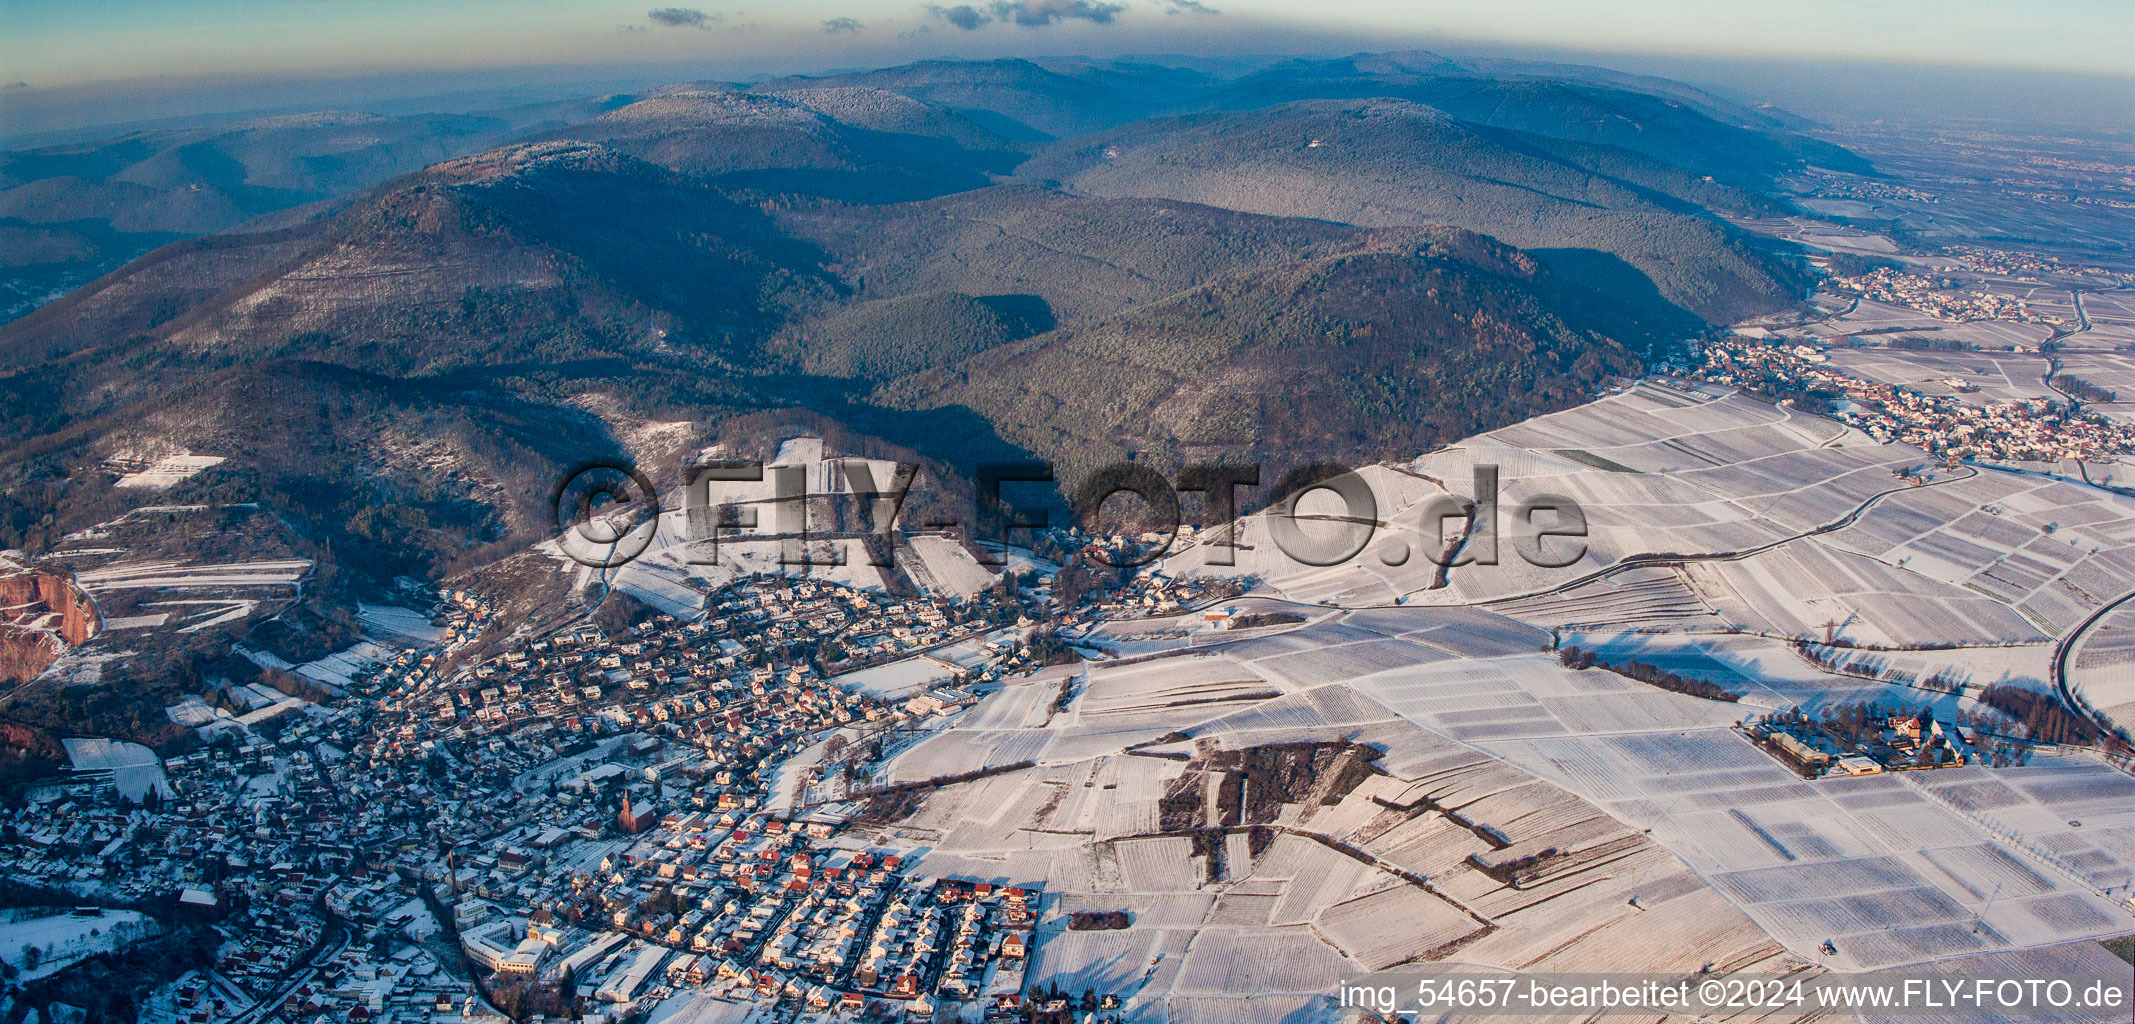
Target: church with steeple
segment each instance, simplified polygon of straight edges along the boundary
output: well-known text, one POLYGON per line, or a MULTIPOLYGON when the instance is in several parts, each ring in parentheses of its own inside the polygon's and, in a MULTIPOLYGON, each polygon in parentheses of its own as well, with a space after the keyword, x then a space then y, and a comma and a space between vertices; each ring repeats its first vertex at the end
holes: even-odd
POLYGON ((633 835, 641 833, 651 828, 658 823, 660 816, 657 806, 649 804, 642 807, 634 807, 630 800, 629 795, 625 794, 620 812, 617 817, 617 823, 624 833, 633 835))

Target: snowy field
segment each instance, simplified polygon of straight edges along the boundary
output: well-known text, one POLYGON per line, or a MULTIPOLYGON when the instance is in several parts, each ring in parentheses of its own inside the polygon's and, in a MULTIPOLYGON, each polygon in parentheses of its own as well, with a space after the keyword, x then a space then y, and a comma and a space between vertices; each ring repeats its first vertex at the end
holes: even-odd
MULTIPOLYGON (((1709 679, 1758 697, 1741 705, 1676 695, 1601 670, 1569 671, 1540 649, 1549 635, 1509 617, 1471 609, 1412 606, 1337 613, 1306 625, 1130 666, 1093 666, 1063 713, 1044 713, 1054 688, 1026 683, 1000 691, 894 759, 893 777, 908 780, 1030 760, 1036 767, 942 789, 896 831, 923 846, 923 870, 1044 885, 1071 906, 1142 908, 1129 933, 1068 933, 1055 920, 1032 979, 1133 988, 1138 1006, 1313 992, 1308 978, 1432 957, 1520 966, 1541 955, 1565 969, 1624 969, 1625 958, 1689 971, 1728 948, 1724 962, 1863 970, 2071 946, 2135 929, 2135 779, 2086 755, 2036 754, 2028 768, 1959 768, 1804 782, 1733 728, 1760 706, 1870 701, 1929 703, 1948 718, 1968 699, 1821 671, 1773 639, 1603 630, 1564 639, 1709 679), (1219 865, 1156 830, 1187 765, 1171 758, 1210 742, 1226 747, 1339 738, 1383 747, 1382 776, 1336 806, 1285 807, 1273 845, 1258 851, 1234 834, 1219 865), (1297 977, 1249 993, 1218 951, 1268 942, 1297 977), (1562 861, 1561 878, 1511 888, 1468 861, 1543 852, 1562 861)), ((1974 686, 2043 678, 2047 644, 1856 654, 1893 681, 1947 672, 1974 686)))
MULTIPOLYGON (((1360 555, 1342 564, 1317 568, 1290 559, 1272 542, 1267 514, 1241 520, 1237 567, 1208 566, 1205 546, 1182 549, 1166 563, 1171 572, 1252 573, 1264 581, 1257 594, 1307 608, 1475 604, 1548 629, 1594 632, 1632 630, 1838 639, 1854 646, 1890 650, 1954 643, 1975 650, 2046 646, 2096 608, 2135 587, 2135 499, 2081 484, 1994 469, 1943 469, 1916 449, 1874 441, 1839 424, 1756 402, 1719 388, 1644 382, 1596 402, 1469 439, 1403 467, 1367 466, 1357 472, 1372 487, 1381 529, 1360 555), (1435 564, 1399 553, 1440 550, 1437 527, 1420 521, 1426 503, 1469 494, 1476 468, 1495 466, 1499 478, 1497 563, 1456 566, 1437 587, 1435 564), (1517 553, 1519 503, 1547 493, 1576 499, 1589 526, 1582 557, 1561 569, 1534 566, 1517 553), (1689 557, 1659 564, 1623 564, 1656 552, 1689 557)), ((1264 665, 1270 675, 1303 686, 1329 678, 1314 654, 1264 665)), ((1384 668, 1418 656, 1400 645, 1372 644, 1343 651, 1384 668)), ((1306 532, 1359 527, 1306 520, 1306 532)))
POLYGON ((1901 385, 1924 394, 1954 396, 1969 406, 2043 398, 2058 399, 2059 395, 2043 383, 2049 364, 2046 357, 2030 353, 1913 351, 1904 349, 1832 347, 1827 353, 1831 366, 1863 379, 1901 385), (1971 390, 1959 390, 1958 383, 1971 390))
POLYGON ((915 696, 926 689, 953 680, 960 670, 955 663, 921 655, 832 677, 832 682, 849 691, 884 700, 902 700, 915 696))
POLYGON ((206 469, 226 461, 225 457, 186 454, 169 456, 159 459, 147 468, 121 476, 112 486, 123 489, 164 490, 206 469))
POLYGON ((181 633, 196 633, 246 618, 256 610, 263 597, 283 597, 299 592, 313 564, 307 559, 283 559, 228 563, 188 563, 176 560, 157 559, 118 562, 76 571, 75 580, 93 596, 117 591, 150 590, 160 591, 153 600, 143 596, 137 614, 114 620, 114 628, 174 628, 181 633))
POLYGON ((2135 607, 2124 605, 2104 617, 2085 634, 2072 654, 2069 665, 2070 685, 2084 702, 2108 720, 2135 732, 2135 607))
MULTIPOLYGON (((1600 670, 1574 672, 1539 654, 1386 670, 1361 666, 1347 685, 1418 725, 1526 769, 1591 802, 1679 854, 1795 953, 1810 958, 1827 938, 1838 947, 1837 967, 1871 969, 1958 955, 2111 936, 2135 927, 2125 903, 2135 885, 2135 779, 2087 757, 2036 757, 2031 767, 1993 770, 1965 768, 1805 783, 1730 727, 1746 712, 1743 706, 1671 694, 1600 670)), ((1752 681, 1730 660, 1702 647, 1663 656, 1650 647, 1624 647, 1621 652, 1734 686, 1752 681)), ((1619 645, 1653 638, 1616 638, 1619 645)))
POLYGON ((168 589, 201 587, 294 586, 310 568, 312 563, 304 558, 236 563, 189 564, 171 560, 142 561, 116 564, 76 573, 77 582, 92 592, 117 589, 148 588, 168 589))
POLYGON ((930 596, 940 598, 967 598, 998 581, 994 568, 980 565, 962 544, 949 538, 932 535, 920 535, 912 538, 900 556, 915 559, 903 565, 907 574, 930 596))
POLYGON ((148 936, 156 926, 138 911, 106 910, 96 916, 78 916, 68 913, 37 915, 42 911, 28 908, 3 912, 14 919, 0 921, 0 960, 19 969, 18 982, 27 982, 48 976, 89 956, 116 950, 127 942, 148 936), (27 967, 25 953, 31 946, 39 949, 39 966, 27 967))
POLYGON ((353 684, 355 678, 397 656, 401 651, 368 641, 360 641, 350 647, 299 666, 295 669, 296 673, 318 682, 344 690, 353 684))
MULTIPOLYGON (((1100 672, 1051 729, 999 727, 1018 718, 1035 722, 1038 688, 1001 699, 980 730, 959 719, 926 742, 973 764, 1008 735, 1061 735, 1049 749, 1035 749, 1037 767, 941 788, 884 839, 919 845, 918 871, 1045 886, 1050 896, 1030 977, 1033 984, 1121 992, 1134 1014, 1215 1020, 1225 1013, 1315 1008, 1336 979, 1421 957, 1538 970, 1690 970, 1709 962, 1730 970, 1795 970, 1805 967, 1673 856, 1563 789, 1408 723, 1335 683, 1208 718, 1192 733, 1228 746, 1309 738, 1313 730, 1270 720, 1264 733, 1233 720, 1294 699, 1342 736, 1386 747, 1386 771, 1332 806, 1285 804, 1265 845, 1240 830, 1223 836, 1220 864, 1198 854, 1187 838, 1159 834, 1159 800, 1179 784, 1186 762, 1122 752, 1142 731, 1115 735, 1110 753, 1060 753, 1085 732, 1075 719, 1085 701, 1128 698, 1137 687, 1217 685, 1239 673, 1236 659, 1180 657, 1100 672), (1566 853, 1544 876, 1514 888, 1472 866, 1470 856, 1494 854, 1483 833, 1505 837, 1507 858, 1545 849, 1566 853), (1125 909, 1134 923, 1127 931, 1069 931, 1068 914, 1125 909)), ((1189 704, 1164 725, 1185 724, 1189 704)))
POLYGON ((119 793, 128 799, 140 801, 153 789, 165 797, 173 795, 166 778, 162 762, 149 747, 125 741, 97 738, 69 738, 63 740, 71 768, 79 772, 109 772, 119 793))
POLYGON ((442 642, 445 632, 443 628, 433 625, 428 616, 415 610, 393 605, 358 604, 358 618, 368 635, 376 639, 394 642, 401 642, 420 647, 442 642))
POLYGON ((247 731, 228 711, 208 704, 201 695, 188 695, 179 703, 166 708, 166 716, 175 723, 194 729, 203 741, 211 742, 224 732, 233 731, 243 737, 247 731))
POLYGON ((1893 333, 1892 328, 1920 332, 1926 336, 1988 350, 2036 352, 2040 345, 2052 337, 2053 329, 2046 324, 1996 320, 1952 321, 1900 305, 1862 298, 1852 311, 1808 326, 1808 333, 1828 339, 1836 339, 1871 331, 1893 333))
POLYGON ((1813 710, 1828 704, 1882 703, 1931 706, 1947 721, 1961 708, 1976 708, 1975 701, 1915 685, 1939 677, 1974 691, 1992 684, 2018 685, 2033 689, 2046 689, 2051 648, 2046 644, 1909 651, 1866 651, 1816 644, 1811 647, 1868 677, 1831 673, 1809 663, 1790 644, 1762 637, 1737 635, 1689 636, 1606 630, 1593 633, 1566 631, 1563 642, 1599 652, 1605 661, 1640 661, 1713 682, 1744 695, 1744 703, 1761 709, 1800 706, 1813 710))

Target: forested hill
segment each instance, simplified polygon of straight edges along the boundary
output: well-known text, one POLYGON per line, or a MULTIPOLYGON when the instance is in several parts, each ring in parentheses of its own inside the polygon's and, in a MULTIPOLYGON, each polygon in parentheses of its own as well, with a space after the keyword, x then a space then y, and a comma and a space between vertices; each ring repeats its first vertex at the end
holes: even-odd
POLYGON ((885 406, 971 408, 996 426, 1005 440, 1055 460, 1077 478, 1106 463, 1131 459, 1169 470, 1189 461, 1257 461, 1292 467, 1320 459, 1355 461, 1399 457, 1495 426, 1579 403, 1610 375, 1634 371, 1639 359, 1621 344, 1573 325, 1553 304, 1547 270, 1524 253, 1461 230, 1384 233, 1361 251, 1235 274, 1108 318, 994 348, 957 364, 887 383, 875 395, 885 406))
POLYGON ((1724 322, 1780 307, 1799 295, 1806 280, 1787 257, 1755 244, 1700 205, 1753 208, 1760 200, 1628 151, 1572 144, 1475 125, 1404 99, 1300 101, 1262 110, 1158 119, 1060 143, 1023 165, 1021 176, 1096 195, 1164 197, 1253 212, 1374 226, 1446 224, 1474 230, 1525 248, 1580 249, 1615 256, 1648 278, 1663 298, 1711 322, 1724 322))
MULTIPOLYGON (((1527 67, 1501 74, 1417 53, 1272 65, 1240 78, 1121 60, 941 61, 846 75, 745 84, 694 82, 472 124, 399 125, 343 177, 315 177, 310 195, 359 188, 238 231, 167 245, 0 329, 0 544, 37 550, 142 498, 113 488, 115 455, 180 450, 230 457, 157 500, 259 501, 329 551, 365 551, 358 574, 431 576, 521 547, 542 532, 550 476, 575 459, 620 452, 636 459, 715 437, 745 449, 796 423, 954 468, 978 452, 1041 456, 1079 465, 1125 452, 1179 459, 1206 451, 1377 459, 1573 403, 1656 344, 1795 302, 1805 282, 1792 258, 1740 234, 1722 216, 1776 210, 1740 164, 1786 172, 1811 149, 1781 121, 1676 86, 1527 67), (459 139, 517 130, 523 139, 372 184, 449 127, 459 139), (381 522, 428 524, 378 558, 381 522)), ((0 161, 22 196, 70 194, 60 172, 149 160, 173 189, 207 168, 203 136, 157 157, 162 140, 0 161)), ((211 142, 243 157, 212 163, 231 186, 283 179, 331 134, 293 130, 211 142), (287 160, 261 150, 288 137, 287 160)))

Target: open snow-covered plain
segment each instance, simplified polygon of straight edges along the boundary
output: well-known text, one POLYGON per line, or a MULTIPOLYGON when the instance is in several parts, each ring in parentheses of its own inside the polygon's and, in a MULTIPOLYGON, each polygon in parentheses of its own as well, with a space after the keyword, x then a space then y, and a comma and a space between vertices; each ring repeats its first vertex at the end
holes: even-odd
MULTIPOLYGON (((1666 387, 1643 383, 1591 404, 1482 435, 1403 465, 1360 469, 1375 494, 1380 527, 1370 547, 1349 563, 1317 568, 1289 558, 1267 537, 1267 515, 1245 519, 1235 548, 1196 545, 1167 560, 1173 571, 1243 571, 1263 578, 1268 593, 1303 602, 1352 606, 1405 603, 1484 605, 1550 626, 1591 624, 1812 636, 1832 621, 1838 638, 1869 646, 2044 643, 2135 583, 2135 498, 2040 476, 1971 467, 1943 468, 1917 449, 1875 441, 1839 424, 1707 386, 1666 387), (1438 566, 1422 554, 1441 550, 1438 525, 1421 522, 1427 503, 1447 495, 1469 499, 1475 466, 1498 467, 1498 563, 1458 566, 1434 589, 1438 566), (1585 511, 1584 553, 1566 569, 1537 568, 1511 550, 1521 504, 1550 495, 1570 497, 1585 511), (1233 554, 1237 570, 1208 565, 1211 555, 1233 554)), ((1545 540, 1544 553, 1559 558, 1582 546, 1570 537, 1545 540)))
POLYGON ((1229 946, 1278 943, 1298 997, 1322 990, 1329 976, 1427 959, 1532 971, 1613 970, 1870 970, 2011 950, 2074 945, 2132 930, 2125 899, 2135 878, 2135 779, 2084 754, 2039 757, 2022 769, 1960 768, 1805 782, 1734 730, 1743 706, 1666 693, 1603 671, 1572 672, 1535 650, 1539 629, 1467 609, 1400 608, 1347 612, 1288 632, 1128 666, 1089 668, 1063 714, 1044 713, 1059 691, 1051 681, 1010 685, 892 763, 898 782, 1033 761, 1035 766, 943 789, 897 831, 927 846, 926 870, 1042 886, 1063 897, 1055 911, 1133 909, 1130 932, 1069 932, 1055 919, 1033 977, 1164 1001, 1267 996, 1276 979, 1225 975, 1229 946), (1178 757, 1209 743, 1226 750, 1340 739, 1384 748, 1380 774, 1333 804, 1284 803, 1272 844, 1256 851, 1250 829, 1228 828, 1214 863, 1164 821, 1162 804, 1190 769, 1178 757), (1549 876, 1507 885, 1467 859, 1502 862, 1540 853, 1549 876))
MULTIPOLYGON (((1585 406, 1472 438, 1406 464, 1359 469, 1376 501, 1371 541, 1350 561, 1320 568, 1286 557, 1260 514, 1170 556, 1165 572, 1256 576, 1231 613, 1288 611, 1296 621, 1231 630, 1189 615, 1100 626, 1084 640, 1119 657, 1007 683, 898 751, 881 778, 898 784, 990 769, 993 775, 943 786, 884 836, 922 847, 925 872, 1044 886, 1050 895, 1030 983, 1122 993, 1150 1020, 1282 1019, 1320 1005, 1334 979, 1401 964, 1436 963, 1518 971, 1733 971, 1804 976, 1921 966, 1954 973, 2010 967, 2076 973, 2116 964, 2096 941, 2135 932, 2135 776, 2091 750, 2042 744, 2021 767, 1967 766, 1807 780, 1750 740, 1737 724, 1772 710, 1867 704, 1929 709, 1944 723, 1977 713, 1987 685, 2053 691, 2057 648, 2095 611, 2135 588, 2135 498, 2040 476, 1932 463, 1922 452, 1711 386, 1647 381, 1585 406), (1499 560, 1444 572, 1427 557, 1445 543, 1421 511, 1439 496, 1472 497, 1475 467, 1498 467, 1499 560), (1567 567, 1537 568, 1513 553, 1516 506, 1542 494, 1573 497, 1586 513, 1585 551, 1567 567), (1328 786, 1254 795, 1267 778, 1227 768, 1244 752, 1356 743, 1377 752, 1361 779, 1319 764, 1328 786), (1671 693, 1602 669, 1567 669, 1553 652, 1568 644, 1710 680, 1742 695, 1733 703, 1671 693), (1071 930, 1077 911, 1132 913, 1126 930, 1071 930)), ((2073 680, 2093 705, 2127 717, 2135 647, 2126 621, 2107 615, 2075 651, 2073 680)), ((1361 528, 1329 517, 1305 528, 1332 534, 1361 528)))

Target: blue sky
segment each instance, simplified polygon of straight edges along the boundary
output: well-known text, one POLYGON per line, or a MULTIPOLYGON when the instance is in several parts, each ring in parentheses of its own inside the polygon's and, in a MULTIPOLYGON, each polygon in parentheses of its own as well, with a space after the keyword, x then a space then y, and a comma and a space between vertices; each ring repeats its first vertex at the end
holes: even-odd
POLYGON ((2135 4, 2125 0, 2037 0, 2021 3, 1945 0, 1493 0, 1484 3, 1405 0, 1009 0, 927 4, 894 0, 660 0, 656 3, 599 0, 105 0, 0 0, 0 84, 36 89, 165 76, 340 75, 439 69, 564 65, 589 67, 697 61, 721 68, 760 63, 765 71, 891 63, 920 56, 1074 53, 1279 51, 1286 39, 1400 46, 1482 42, 1585 50, 1856 57, 2135 74, 2135 4))

